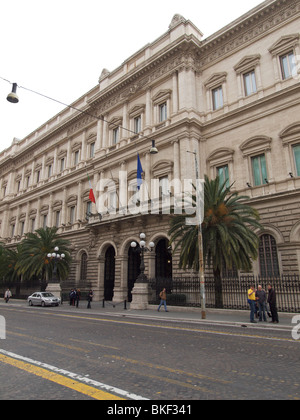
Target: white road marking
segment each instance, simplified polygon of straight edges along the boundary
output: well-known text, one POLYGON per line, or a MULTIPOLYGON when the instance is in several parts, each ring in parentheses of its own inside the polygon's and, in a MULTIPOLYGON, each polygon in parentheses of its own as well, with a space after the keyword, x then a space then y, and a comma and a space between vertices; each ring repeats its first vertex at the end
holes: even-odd
POLYGON ((129 392, 97 381, 75 373, 54 366, 35 360, 19 355, 13 353, 2 349, 0 349, 0 353, 1 353, 7 356, 38 366, 73 379, 104 390, 112 393, 120 395, 126 399, 137 400, 148 400, 148 399, 138 395, 129 392))

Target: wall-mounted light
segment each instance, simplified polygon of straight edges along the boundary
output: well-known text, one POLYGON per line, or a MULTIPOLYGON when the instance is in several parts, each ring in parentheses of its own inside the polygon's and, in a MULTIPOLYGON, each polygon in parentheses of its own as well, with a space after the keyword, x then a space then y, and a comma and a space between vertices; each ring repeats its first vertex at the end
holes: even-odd
POLYGON ((247 188, 252 188, 251 184, 248 182, 245 184, 249 187, 247 188))

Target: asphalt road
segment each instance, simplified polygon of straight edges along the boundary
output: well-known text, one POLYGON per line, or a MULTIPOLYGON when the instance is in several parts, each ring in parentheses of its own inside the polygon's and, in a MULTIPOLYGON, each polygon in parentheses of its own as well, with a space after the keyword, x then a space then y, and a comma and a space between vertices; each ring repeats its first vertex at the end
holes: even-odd
POLYGON ((300 399, 300 341, 292 339, 290 331, 282 329, 254 329, 235 326, 204 323, 134 318, 132 314, 127 316, 89 312, 70 307, 50 308, 1 305, 0 313, 6 320, 6 339, 0 339, 0 400, 85 400, 98 399, 131 401, 135 400, 168 401, 171 405, 195 400, 254 399, 274 400, 283 399, 300 399))

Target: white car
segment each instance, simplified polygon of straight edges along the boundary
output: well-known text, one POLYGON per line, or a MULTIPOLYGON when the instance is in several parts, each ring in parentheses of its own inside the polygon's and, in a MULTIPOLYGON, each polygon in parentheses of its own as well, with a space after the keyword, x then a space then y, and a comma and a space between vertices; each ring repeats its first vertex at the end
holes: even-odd
POLYGON ((46 306, 58 306, 61 302, 60 298, 56 297, 52 293, 48 292, 37 292, 35 293, 34 293, 30 296, 27 299, 29 306, 37 305, 46 306))

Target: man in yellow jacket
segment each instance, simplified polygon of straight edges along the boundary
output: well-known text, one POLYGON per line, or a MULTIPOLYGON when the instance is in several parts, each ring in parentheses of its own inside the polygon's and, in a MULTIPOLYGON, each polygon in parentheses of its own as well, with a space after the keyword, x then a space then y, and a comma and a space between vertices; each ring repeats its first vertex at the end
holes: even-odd
POLYGON ((251 285, 249 290, 248 291, 248 301, 250 308, 250 322, 252 323, 256 323, 256 321, 254 319, 255 312, 256 306, 256 293, 255 286, 253 285, 251 285))

